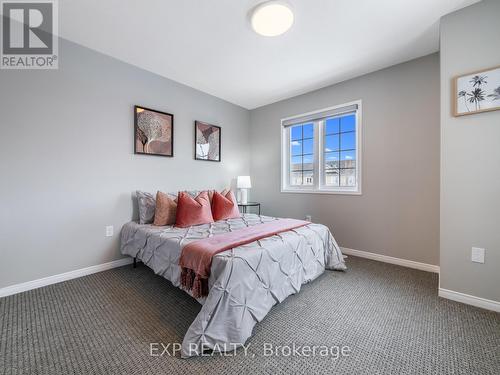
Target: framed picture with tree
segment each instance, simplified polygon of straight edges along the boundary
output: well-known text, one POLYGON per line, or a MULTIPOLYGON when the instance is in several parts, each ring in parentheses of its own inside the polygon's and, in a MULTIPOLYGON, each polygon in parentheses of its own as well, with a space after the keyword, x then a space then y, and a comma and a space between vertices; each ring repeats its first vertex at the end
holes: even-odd
POLYGON ((459 116, 496 110, 500 110, 500 66, 482 70, 455 77, 453 87, 453 116, 459 116))
POLYGON ((173 157, 173 138, 174 118, 173 114, 159 111, 136 105, 134 108, 134 154, 144 154, 162 156, 173 157))

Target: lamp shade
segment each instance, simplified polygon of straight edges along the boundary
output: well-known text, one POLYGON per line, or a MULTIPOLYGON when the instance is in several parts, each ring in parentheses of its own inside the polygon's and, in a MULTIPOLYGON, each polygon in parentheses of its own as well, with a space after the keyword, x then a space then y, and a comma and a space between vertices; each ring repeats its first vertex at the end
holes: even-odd
POLYGON ((237 188, 244 189, 251 188, 251 181, 250 176, 238 176, 237 179, 237 188))

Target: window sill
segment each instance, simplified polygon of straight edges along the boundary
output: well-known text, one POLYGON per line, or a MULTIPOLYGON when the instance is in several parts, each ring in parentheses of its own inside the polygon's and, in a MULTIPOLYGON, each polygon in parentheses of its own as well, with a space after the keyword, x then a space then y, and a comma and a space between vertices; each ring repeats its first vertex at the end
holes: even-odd
POLYGON ((281 193, 285 193, 314 194, 324 194, 345 195, 362 195, 362 192, 359 190, 334 190, 320 189, 322 190, 315 189, 317 190, 311 189, 292 189, 288 188, 286 189, 281 189, 281 193))

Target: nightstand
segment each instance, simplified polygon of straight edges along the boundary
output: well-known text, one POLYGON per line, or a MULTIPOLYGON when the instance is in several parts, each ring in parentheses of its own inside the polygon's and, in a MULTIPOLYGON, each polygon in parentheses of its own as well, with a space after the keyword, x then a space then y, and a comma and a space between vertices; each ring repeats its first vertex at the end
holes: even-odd
POLYGON ((249 202, 245 204, 241 203, 238 203, 238 207, 242 207, 241 208, 242 213, 247 213, 248 207, 258 207, 258 215, 262 214, 261 213, 261 207, 260 203, 256 202, 249 202))

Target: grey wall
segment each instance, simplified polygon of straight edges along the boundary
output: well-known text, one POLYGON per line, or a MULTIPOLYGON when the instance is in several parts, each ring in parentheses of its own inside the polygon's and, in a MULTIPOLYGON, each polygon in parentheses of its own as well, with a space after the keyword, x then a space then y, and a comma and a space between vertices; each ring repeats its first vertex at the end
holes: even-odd
POLYGON ((60 69, 56 71, 0 71, 1 144, 0 153, 0 287, 27 281, 106 262, 120 258, 118 247, 118 236, 121 226, 133 217, 131 192, 137 189, 153 191, 227 186, 236 175, 249 173, 248 111, 211 96, 68 42, 60 41, 60 69), (175 158, 133 155, 133 104, 142 105, 175 114, 175 158), (201 120, 222 126, 222 163, 193 160, 194 120, 201 120), (104 237, 106 225, 115 225, 115 237, 104 237))
POLYGON ((500 25, 498 21, 500 14, 500 1, 492 0, 479 3, 444 17, 441 24, 441 226, 440 262, 441 266, 440 287, 492 300, 500 301, 500 123, 500 111, 457 117, 451 116, 451 85, 453 76, 500 65, 500 25), (486 261, 484 265, 470 262, 471 247, 486 247, 486 261))
POLYGON ((6 286, 118 259, 118 235, 120 226, 134 215, 131 192, 136 189, 146 190, 224 187, 237 175, 251 173, 253 181, 252 199, 262 201, 264 214, 302 218, 307 214, 330 227, 342 246, 441 266, 441 287, 499 301, 500 232, 498 228, 500 177, 496 172, 500 163, 500 111, 457 118, 451 116, 450 83, 454 75, 500 64, 500 50, 492 48, 500 38, 500 29, 495 17, 500 11, 500 2, 489 0, 444 17, 441 27, 441 80, 438 53, 248 112, 224 101, 66 41, 61 41, 59 71, 0 71, 0 104, 2 140, 0 151, 0 195, 3 199, 0 214, 0 287, 6 286), (280 118, 358 99, 363 99, 363 196, 280 193, 280 118), (132 108, 134 103, 175 113, 175 158, 133 155, 132 108), (196 118, 223 126, 222 163, 193 161, 193 122, 196 118), (487 251, 485 265, 470 263, 470 246, 486 247, 487 251), (439 220, 439 106, 441 102, 441 224, 439 220), (115 237, 104 238, 105 225, 115 225, 115 237), (475 178, 463 178, 465 170, 475 178), (473 22, 474 28, 463 27, 473 22))
POLYGON ((252 198, 262 202, 264 214, 301 218, 310 213, 314 221, 328 225, 342 246, 435 265, 439 263, 439 58, 437 53, 428 56, 251 111, 251 171, 254 187, 251 191, 252 198), (286 117, 352 101, 363 99, 363 196, 280 193, 280 119, 286 117))

